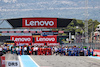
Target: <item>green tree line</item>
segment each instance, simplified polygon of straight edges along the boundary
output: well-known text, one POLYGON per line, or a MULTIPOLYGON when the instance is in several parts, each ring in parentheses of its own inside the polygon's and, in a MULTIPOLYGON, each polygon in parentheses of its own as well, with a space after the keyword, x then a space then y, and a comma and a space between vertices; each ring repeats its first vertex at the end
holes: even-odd
MULTIPOLYGON (((70 22, 68 26, 64 28, 52 29, 53 30, 60 31, 64 30, 62 31, 71 31, 73 35, 74 34, 76 33, 74 32, 78 32, 78 34, 82 34, 82 32, 85 32, 85 21, 74 19, 73 19, 71 23, 70 22)), ((88 35, 90 35, 93 29, 94 32, 98 24, 100 24, 100 22, 99 22, 96 20, 88 19, 90 20, 87 20, 89 26, 88 27, 88 35), (93 27, 93 25, 94 25, 94 26, 93 27)), ((65 35, 66 36, 68 34, 64 33, 60 34, 62 33, 58 34, 61 35, 65 35)))

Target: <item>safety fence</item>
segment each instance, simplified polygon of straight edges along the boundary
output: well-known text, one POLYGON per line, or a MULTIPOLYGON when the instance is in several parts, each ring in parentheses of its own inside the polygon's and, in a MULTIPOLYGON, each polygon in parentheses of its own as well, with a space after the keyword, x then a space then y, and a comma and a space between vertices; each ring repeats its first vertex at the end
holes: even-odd
POLYGON ((79 47, 84 46, 89 47, 95 49, 100 49, 100 43, 72 43, 68 44, 61 44, 65 46, 67 45, 68 46, 78 46, 79 47))

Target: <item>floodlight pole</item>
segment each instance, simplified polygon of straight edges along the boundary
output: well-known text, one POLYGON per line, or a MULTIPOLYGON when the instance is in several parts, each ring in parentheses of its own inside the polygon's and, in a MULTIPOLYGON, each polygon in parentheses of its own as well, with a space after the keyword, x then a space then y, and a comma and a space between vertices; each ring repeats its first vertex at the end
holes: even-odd
POLYGON ((88 43, 88 19, 87 21, 88 17, 88 0, 86 0, 86 11, 85 15, 86 15, 85 28, 85 43, 88 43))
POLYGON ((92 28, 92 42, 93 44, 93 40, 94 32, 94 23, 93 21, 92 28))

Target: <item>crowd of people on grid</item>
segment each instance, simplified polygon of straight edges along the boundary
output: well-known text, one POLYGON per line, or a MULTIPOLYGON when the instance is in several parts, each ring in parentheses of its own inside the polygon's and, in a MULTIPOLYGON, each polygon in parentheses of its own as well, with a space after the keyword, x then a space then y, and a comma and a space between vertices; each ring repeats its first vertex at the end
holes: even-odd
POLYGON ((86 47, 82 47, 70 46, 34 46, 28 45, 30 46, 25 45, 23 46, 14 46, 10 47, 8 46, 4 46, 0 47, 0 53, 4 54, 8 53, 20 55, 54 55, 67 56, 88 56, 93 55, 93 51, 92 47, 91 49, 86 47))

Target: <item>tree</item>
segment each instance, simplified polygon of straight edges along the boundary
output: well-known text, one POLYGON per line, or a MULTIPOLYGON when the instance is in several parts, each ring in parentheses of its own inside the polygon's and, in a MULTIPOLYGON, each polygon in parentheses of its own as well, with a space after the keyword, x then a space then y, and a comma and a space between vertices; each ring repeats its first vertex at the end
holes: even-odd
POLYGON ((94 20, 94 22, 91 18, 89 21, 88 19, 88 24, 90 24, 88 27, 88 35, 90 35, 93 29, 94 32, 98 24, 100 24, 97 20, 94 20), (93 25, 94 25, 94 26, 93 27, 93 25))
POLYGON ((78 20, 74 19, 67 27, 67 30, 71 31, 75 33, 76 32, 80 32, 81 35, 83 31, 84 24, 82 20, 78 20), (76 28, 77 27, 79 28, 76 28))
MULTIPOLYGON (((57 31, 61 30, 66 31, 70 31, 75 34, 75 32, 79 32, 82 36, 82 33, 85 29, 84 25, 86 24, 81 20, 79 20, 73 19, 72 22, 66 27, 64 28, 52 29, 57 31), (76 28, 77 27, 79 28, 76 28)), ((95 20, 89 19, 88 22, 88 26, 89 24, 88 29, 88 34, 89 36, 92 31, 93 23, 94 21, 94 26, 93 30, 94 32, 98 24, 100 24, 97 20, 95 20)), ((61 33, 58 35, 67 35, 65 34, 61 34, 61 33)))

